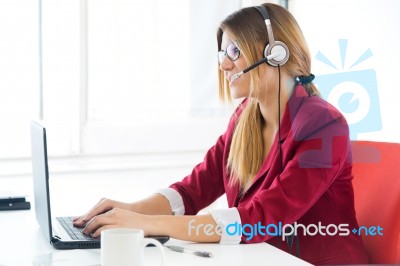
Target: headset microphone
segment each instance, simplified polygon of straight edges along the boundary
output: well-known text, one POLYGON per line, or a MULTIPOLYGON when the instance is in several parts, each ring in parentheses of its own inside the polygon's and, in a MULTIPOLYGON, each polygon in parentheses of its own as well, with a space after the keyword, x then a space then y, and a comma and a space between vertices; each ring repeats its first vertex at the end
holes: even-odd
POLYGON ((275 58, 279 57, 285 54, 285 51, 279 50, 278 51, 270 55, 255 63, 250 66, 242 71, 231 76, 231 81, 233 81, 240 77, 241 76, 246 73, 263 63, 267 62, 272 59, 275 58))

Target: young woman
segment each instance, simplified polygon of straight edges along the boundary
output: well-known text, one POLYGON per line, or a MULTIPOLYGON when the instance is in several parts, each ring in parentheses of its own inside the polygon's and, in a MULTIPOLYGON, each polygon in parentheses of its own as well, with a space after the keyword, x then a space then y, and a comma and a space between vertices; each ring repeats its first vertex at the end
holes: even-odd
POLYGON ((104 229, 115 227, 133 227, 143 229, 146 235, 166 235, 179 239, 202 242, 216 242, 229 244, 267 242, 314 264, 367 263, 367 257, 360 238, 349 230, 358 227, 355 215, 353 197, 351 156, 348 126, 340 112, 318 96, 318 92, 312 81, 310 54, 300 28, 294 18, 286 9, 274 4, 265 4, 260 7, 244 8, 227 17, 221 24, 217 32, 219 67, 220 97, 224 100, 245 98, 233 115, 226 131, 207 153, 203 162, 195 167, 189 176, 156 194, 135 203, 125 203, 103 199, 86 214, 75 219, 75 226, 84 227, 84 232, 97 238, 104 229), (225 193, 227 197, 229 209, 211 210, 207 215, 195 215, 225 193))

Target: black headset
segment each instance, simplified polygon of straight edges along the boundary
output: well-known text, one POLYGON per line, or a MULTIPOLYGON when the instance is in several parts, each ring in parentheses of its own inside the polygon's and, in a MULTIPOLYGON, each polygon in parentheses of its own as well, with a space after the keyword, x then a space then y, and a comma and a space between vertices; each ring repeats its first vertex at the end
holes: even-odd
POLYGON ((265 6, 261 5, 262 6, 257 6, 255 7, 259 12, 262 16, 265 22, 267 30, 268 38, 269 43, 266 46, 263 54, 266 59, 269 56, 274 53, 279 53, 279 55, 271 58, 267 62, 269 65, 274 66, 283 65, 288 61, 289 57, 289 50, 286 44, 280 41, 275 41, 270 20, 269 15, 265 6))

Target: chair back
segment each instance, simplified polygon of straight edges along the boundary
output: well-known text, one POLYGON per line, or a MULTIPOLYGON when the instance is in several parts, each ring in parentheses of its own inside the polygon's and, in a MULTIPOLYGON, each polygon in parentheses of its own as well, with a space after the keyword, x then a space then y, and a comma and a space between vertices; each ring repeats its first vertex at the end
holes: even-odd
POLYGON ((352 141, 353 165, 353 173, 354 177, 353 182, 356 214, 359 225, 363 234, 362 238, 371 263, 381 264, 386 263, 400 263, 400 144, 396 143, 373 142, 367 141, 352 141), (369 229, 368 235, 364 235, 367 228, 369 229))

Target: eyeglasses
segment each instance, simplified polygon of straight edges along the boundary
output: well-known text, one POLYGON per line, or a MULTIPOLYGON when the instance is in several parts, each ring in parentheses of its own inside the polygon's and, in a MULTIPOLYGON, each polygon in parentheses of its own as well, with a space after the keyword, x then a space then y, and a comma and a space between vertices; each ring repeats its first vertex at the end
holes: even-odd
POLYGON ((219 64, 223 64, 222 63, 224 60, 226 56, 227 58, 228 56, 229 60, 234 61, 238 59, 240 55, 240 51, 239 49, 234 42, 231 42, 226 48, 226 50, 222 50, 218 52, 218 58, 219 64))

